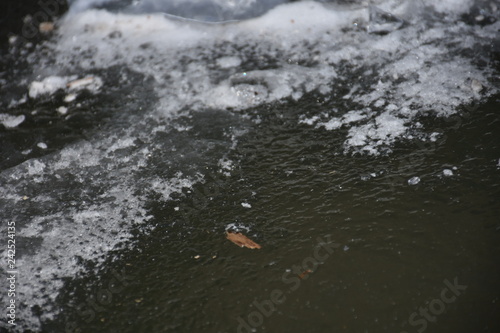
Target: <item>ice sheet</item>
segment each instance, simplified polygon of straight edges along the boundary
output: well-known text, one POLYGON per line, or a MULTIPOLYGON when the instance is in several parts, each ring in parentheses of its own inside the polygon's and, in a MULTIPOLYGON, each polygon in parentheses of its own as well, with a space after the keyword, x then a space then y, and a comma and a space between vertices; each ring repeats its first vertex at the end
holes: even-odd
POLYGON ((14 128, 21 124, 25 120, 25 116, 24 115, 20 115, 16 116, 8 114, 4 114, 0 113, 0 123, 6 128, 14 128))
MULTIPOLYGON (((336 105, 328 111, 307 107, 297 121, 318 131, 344 131, 345 153, 379 154, 388 151, 396 141, 427 130, 417 122, 422 113, 443 117, 459 112, 461 106, 482 101, 499 89, 493 83, 496 73, 487 66, 479 66, 470 56, 471 51, 480 52, 498 37, 499 23, 483 26, 466 24, 458 19, 472 7, 472 1, 449 0, 424 4, 416 9, 411 2, 389 0, 373 3, 380 8, 405 19, 408 24, 384 35, 368 33, 368 7, 358 3, 351 8, 313 2, 296 2, 276 7, 260 17, 240 22, 207 25, 199 22, 185 22, 158 14, 132 15, 74 6, 69 16, 59 22, 57 35, 44 48, 44 57, 31 56, 34 73, 29 79, 29 95, 34 102, 61 89, 68 94, 61 108, 74 102, 72 89, 87 89, 95 93, 114 89, 101 80, 92 85, 86 78, 95 77, 92 73, 121 66, 143 75, 144 81, 153 82, 151 95, 158 99, 153 107, 133 113, 126 105, 127 96, 120 96, 124 115, 121 123, 108 127, 96 136, 39 159, 33 159, 0 174, 1 207, 16 207, 0 213, 3 220, 16 220, 20 236, 43 238, 35 253, 19 258, 19 264, 27 278, 19 285, 19 299, 26 300, 27 309, 18 311, 24 328, 39 329, 41 321, 53 318, 58 312, 53 302, 65 278, 71 278, 83 271, 80 260, 101 263, 109 251, 130 240, 132 228, 149 223, 150 217, 145 207, 152 194, 162 201, 203 179, 203 168, 196 164, 209 142, 189 137, 194 128, 174 120, 213 110, 229 110, 236 114, 272 103, 289 103, 314 93, 336 105), (33 315, 29 309, 33 305, 45 309, 40 317, 33 315), (172 133, 181 138, 185 148, 176 146, 172 133), (188 165, 197 172, 188 176, 182 169, 188 165), (193 152, 187 142, 201 149, 193 152)), ((230 175, 235 163, 221 153, 214 160, 224 174, 230 175)), ((421 179, 416 176, 407 183, 415 186, 421 179)), ((246 228, 232 223, 227 228, 246 228)), ((237 143, 228 133, 225 139, 237 143)))

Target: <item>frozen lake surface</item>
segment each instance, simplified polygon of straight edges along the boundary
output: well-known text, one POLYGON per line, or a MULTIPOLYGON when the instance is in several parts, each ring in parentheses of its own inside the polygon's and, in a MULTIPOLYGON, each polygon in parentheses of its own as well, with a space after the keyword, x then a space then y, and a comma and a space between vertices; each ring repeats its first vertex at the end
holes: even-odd
MULTIPOLYGON (((500 32, 500 5, 494 1, 445 0, 441 2, 382 0, 371 3, 258 1, 143 1, 135 2, 74 1, 50 38, 30 49, 13 41, 0 77, 0 220, 16 224, 17 326, 13 329, 3 317, 0 324, 14 332, 328 332, 498 332, 499 324, 500 187, 500 32), (243 232, 263 247, 259 250, 240 249, 225 238, 228 227, 243 232)), ((8 276, 5 264, 1 266, 2 276, 8 276)))

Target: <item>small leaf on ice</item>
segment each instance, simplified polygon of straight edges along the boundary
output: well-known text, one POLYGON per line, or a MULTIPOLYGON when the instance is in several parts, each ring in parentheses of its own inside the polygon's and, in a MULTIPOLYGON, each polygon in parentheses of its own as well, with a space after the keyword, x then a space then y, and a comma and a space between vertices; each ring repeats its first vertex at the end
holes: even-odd
POLYGON ((261 247, 260 245, 254 242, 250 239, 244 235, 240 233, 231 231, 226 231, 226 236, 228 240, 241 247, 246 247, 252 249, 260 249, 261 247))
POLYGON ((299 275, 297 276, 301 279, 306 279, 308 276, 308 274, 313 272, 312 270, 308 269, 307 270, 303 272, 299 275))

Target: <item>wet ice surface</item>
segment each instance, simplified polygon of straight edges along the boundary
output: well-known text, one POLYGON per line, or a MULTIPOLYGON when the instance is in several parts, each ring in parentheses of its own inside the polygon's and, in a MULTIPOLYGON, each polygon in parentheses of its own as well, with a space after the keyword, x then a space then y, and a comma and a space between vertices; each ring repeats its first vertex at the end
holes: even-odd
POLYGON ((2 218, 16 222, 20 244, 34 242, 27 253, 18 252, 17 267, 26 274, 19 286, 19 299, 27 300, 24 304, 32 309, 43 309, 41 317, 24 323, 34 327, 39 325, 38 320, 45 320, 52 317, 57 311, 51 306, 64 277, 74 276, 83 268, 86 261, 91 260, 95 266, 105 258, 103 254, 123 246, 130 237, 130 229, 141 225, 145 228, 150 217, 145 207, 148 198, 167 201, 173 193, 180 191, 203 179, 203 174, 189 170, 193 164, 202 168, 205 163, 202 157, 189 156, 195 154, 203 155, 203 150, 215 150, 230 144, 230 140, 217 142, 207 147, 208 141, 195 147, 178 147, 182 135, 176 135, 177 130, 166 124, 162 126, 146 120, 126 130, 117 131, 69 146, 57 153, 38 159, 32 159, 16 167, 3 172, 1 176, 2 190, 2 206, 11 208, 2 210, 2 218), (44 297, 39 297, 42 287, 44 297))
MULTIPOLYGON (((70 16, 61 21, 57 36, 29 57, 34 72, 19 79, 19 85, 26 89, 11 102, 13 115, 2 113, 2 126, 12 129, 39 118, 43 110, 50 109, 51 117, 63 122, 83 113, 92 119, 109 112, 108 118, 90 124, 87 132, 70 143, 48 143, 40 138, 37 148, 51 151, 33 157, 28 151, 19 158, 23 161, 0 174, 1 220, 15 220, 20 241, 30 245, 18 255, 18 267, 26 278, 19 280, 19 298, 23 304, 19 309, 20 325, 34 329, 59 314, 55 302, 64 280, 86 271, 98 270, 111 252, 128 246, 135 230, 147 231, 155 227, 149 223, 155 217, 148 209, 152 202, 168 202, 174 196, 205 180, 208 168, 229 178, 238 163, 226 157, 238 144, 238 138, 255 128, 265 118, 268 105, 291 105, 302 110, 293 116, 296 126, 305 126, 323 136, 326 130, 341 137, 340 150, 344 155, 389 155, 397 144, 403 142, 435 142, 441 134, 425 124, 425 117, 447 118, 498 93, 498 72, 488 65, 491 42, 497 38, 500 23, 495 21, 488 25, 468 24, 459 18, 473 9, 470 1, 444 1, 435 6, 398 1, 379 1, 369 23, 369 9, 360 5, 350 8, 312 2, 292 3, 275 8, 260 17, 240 22, 211 25, 172 19, 161 14, 133 15, 90 9, 80 12, 75 8, 70 16), (136 94, 123 86, 145 89, 136 94), (318 100, 317 104, 305 103, 312 95, 318 100)), ((255 210, 250 201, 240 201, 239 206, 248 211, 255 210)), ((417 185, 421 179, 416 176, 407 180, 407 185, 417 185)), ((367 182, 378 175, 373 172, 361 178, 367 182)), ((245 225, 227 224, 239 229, 249 229, 245 225)), ((441 169, 444 176, 451 176, 448 169, 441 169)))

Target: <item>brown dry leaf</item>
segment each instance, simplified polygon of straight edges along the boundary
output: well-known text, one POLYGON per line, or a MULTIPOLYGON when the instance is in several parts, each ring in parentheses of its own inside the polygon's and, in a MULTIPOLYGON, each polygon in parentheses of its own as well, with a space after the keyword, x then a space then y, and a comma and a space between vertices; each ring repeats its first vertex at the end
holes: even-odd
POLYGON ((303 279, 310 273, 312 273, 312 270, 308 269, 307 270, 303 272, 299 275, 297 276, 301 279, 303 279))
POLYGON ((226 236, 228 240, 241 247, 246 247, 252 249, 259 249, 262 247, 244 235, 243 234, 231 231, 226 231, 226 236))

